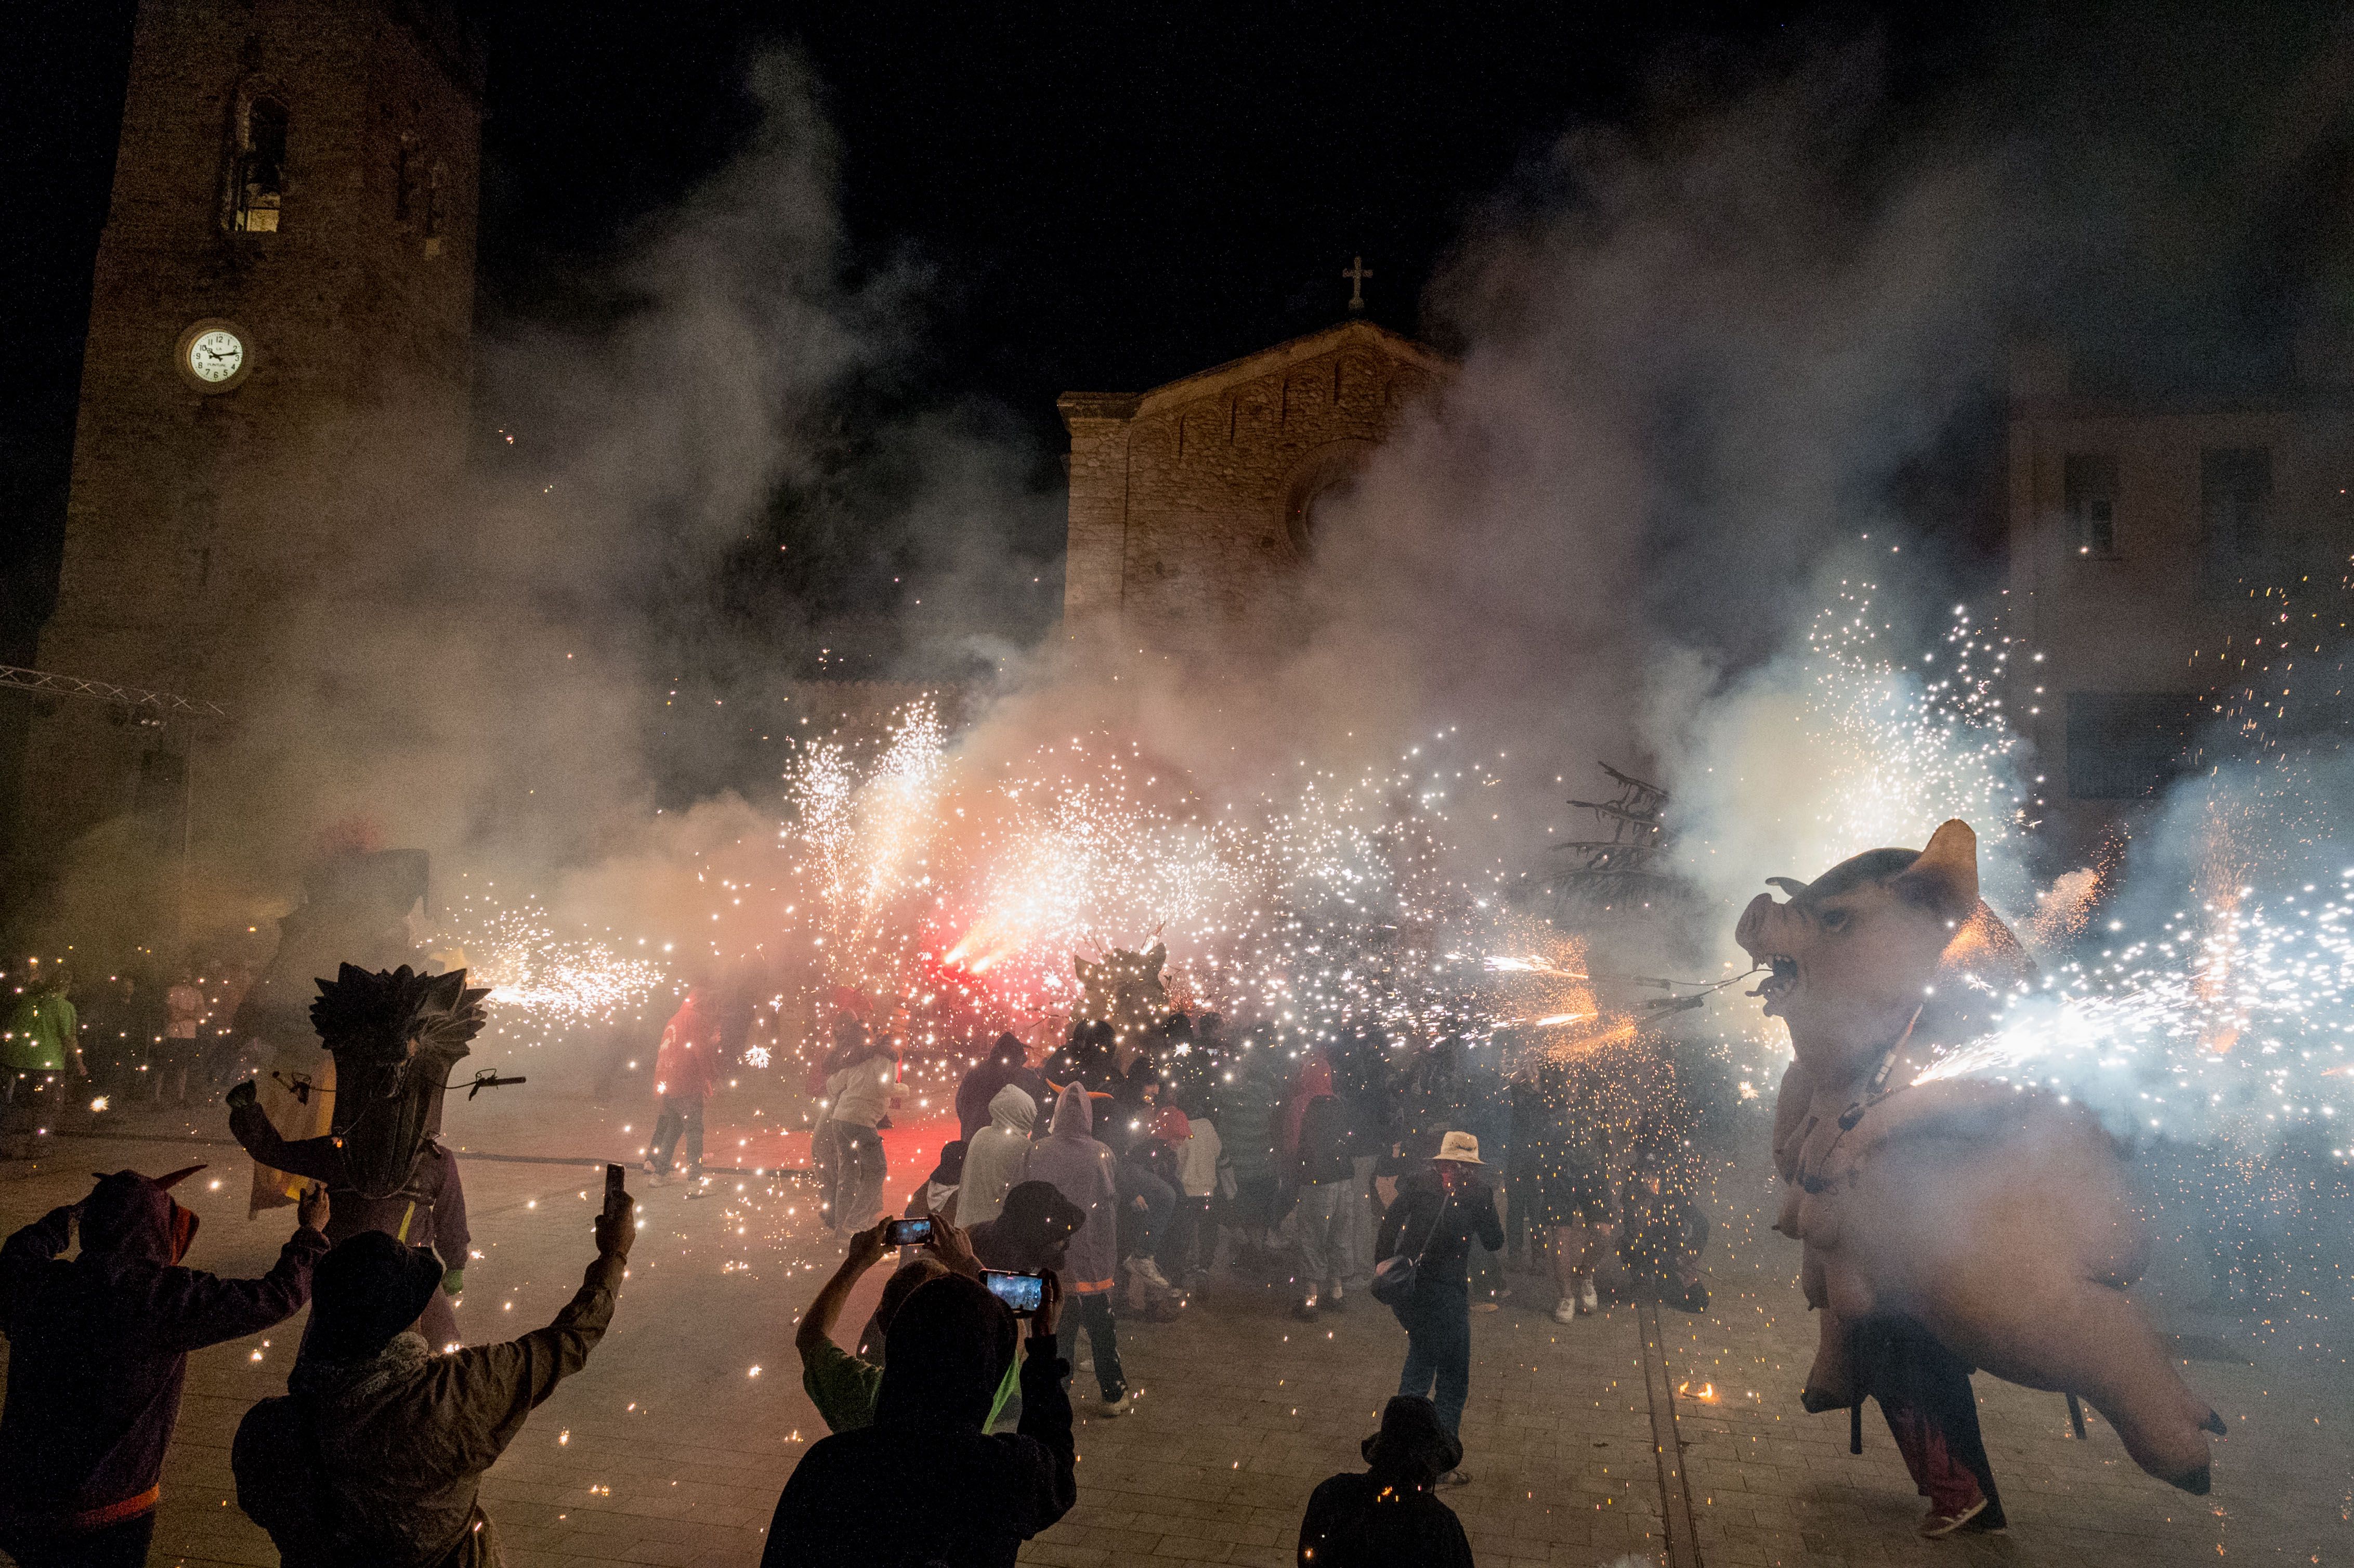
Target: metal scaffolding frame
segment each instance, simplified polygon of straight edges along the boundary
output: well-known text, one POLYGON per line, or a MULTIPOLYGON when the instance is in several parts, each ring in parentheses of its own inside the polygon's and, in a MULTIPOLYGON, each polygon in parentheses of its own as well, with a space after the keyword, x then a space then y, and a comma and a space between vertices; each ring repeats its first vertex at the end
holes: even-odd
POLYGON ((0 690, 12 690, 37 695, 66 695, 106 702, 134 710, 143 709, 164 716, 182 716, 202 719, 227 719, 230 715, 217 704, 136 687, 122 686, 101 681, 0 664, 0 690))
MULTIPOLYGON (((81 677, 0 664, 0 691, 15 691, 36 696, 70 696, 106 703, 136 716, 143 725, 163 726, 167 720, 227 720, 231 715, 217 703, 81 677)), ((196 764, 193 735, 181 754, 182 779, 174 916, 175 948, 186 946, 196 764)))

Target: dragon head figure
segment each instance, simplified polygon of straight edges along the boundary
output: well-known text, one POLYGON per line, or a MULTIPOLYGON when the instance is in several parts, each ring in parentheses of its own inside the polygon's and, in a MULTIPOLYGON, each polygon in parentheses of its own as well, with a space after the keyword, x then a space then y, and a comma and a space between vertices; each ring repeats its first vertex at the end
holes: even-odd
POLYGON ((1161 978, 1166 958, 1165 944, 1157 943, 1146 953, 1114 948, 1097 962, 1075 956, 1074 966, 1083 991, 1072 1016, 1074 1023, 1108 1022, 1119 1034, 1137 1039, 1156 1025, 1168 1010, 1168 995, 1161 978))
POLYGON ((332 1128, 344 1142, 347 1165, 361 1190, 379 1196, 396 1191, 406 1181, 427 1137, 439 1129, 448 1073, 484 1025, 488 989, 467 989, 465 969, 437 976, 416 973, 406 966, 391 971, 370 971, 345 963, 334 980, 320 980, 310 1014, 313 1027, 335 1060, 336 1078, 332 1128))

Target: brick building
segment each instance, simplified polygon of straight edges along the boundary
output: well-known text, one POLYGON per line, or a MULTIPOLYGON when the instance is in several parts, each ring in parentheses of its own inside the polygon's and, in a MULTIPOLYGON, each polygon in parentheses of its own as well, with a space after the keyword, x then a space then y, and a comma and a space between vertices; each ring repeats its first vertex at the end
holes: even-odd
POLYGON ((2232 710, 2246 674, 2270 659, 2259 638, 2277 641, 2290 617, 2327 646, 2344 637, 2336 609, 2354 537, 2354 387, 2315 358, 2291 382, 2260 392, 2142 397, 2083 390, 2063 352, 2039 346, 2014 354, 2009 419, 2009 625, 2044 655, 2026 725, 2055 821, 2086 835, 2176 776, 2205 766, 2218 714, 2232 710), (2326 602, 2329 625, 2306 625, 2326 602))
POLYGON ((1206 652, 1247 619, 1282 603, 1286 577, 1312 550, 1319 506, 1344 489, 1369 452, 1395 428, 1405 408, 1450 372, 1450 362, 1419 344, 1363 320, 1352 320, 1140 394, 1066 393, 1057 402, 1071 438, 1064 633, 1076 641, 1115 639, 1136 648, 1182 655, 1206 652))
MULTIPOLYGON (((462 460, 469 384, 482 62, 479 43, 440 0, 143 0, 138 13, 110 207, 97 255, 57 609, 40 641, 41 665, 58 673, 185 694, 249 715, 272 618, 294 599, 331 593, 338 567, 412 487, 427 486, 462 460)), ((18 843, 33 863, 53 863, 90 829, 128 819, 167 844, 184 832, 189 774, 222 739, 217 727, 149 726, 109 705, 70 702, 38 715, 30 737, 18 843)), ((217 772, 195 810, 226 798, 217 772)))

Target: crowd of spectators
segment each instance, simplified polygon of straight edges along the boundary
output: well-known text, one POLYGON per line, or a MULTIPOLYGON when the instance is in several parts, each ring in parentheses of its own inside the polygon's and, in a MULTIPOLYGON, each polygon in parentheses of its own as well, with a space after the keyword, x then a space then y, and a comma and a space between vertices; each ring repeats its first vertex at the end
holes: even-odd
MULTIPOLYGON (((1301 1564, 1469 1563, 1464 1531, 1437 1492, 1466 1478, 1459 1427, 1469 1386, 1472 1314, 1508 1293, 1506 1258, 1545 1268, 1564 1322, 1596 1308, 1597 1263, 1614 1240, 1624 1277, 1679 1307, 1705 1301, 1694 1265, 1706 1238, 1675 1120, 1655 1102, 1631 1128, 1614 1119, 1590 1074, 1532 1052, 1511 1072, 1500 1043, 1447 1037, 1399 1053, 1370 1027, 1295 1053, 1261 1030, 1227 1041, 1217 1019, 1172 1016, 1132 1040, 1102 1024, 1083 1027, 1039 1069, 1013 1036, 1002 1037, 957 1090, 958 1131, 903 1207, 930 1223, 853 1340, 835 1339, 853 1288, 890 1253, 880 1138, 896 1061, 890 1043, 845 1020, 819 1071, 826 1107, 812 1150, 828 1217, 846 1253, 798 1325, 803 1387, 832 1434, 808 1449, 777 1502, 765 1563, 1006 1564, 1076 1499, 1070 1377, 1085 1333, 1101 1417, 1129 1413, 1119 1324, 1172 1315, 1215 1267, 1288 1289, 1300 1319, 1354 1308, 1394 1311, 1405 1335, 1399 1390, 1363 1448, 1367 1470, 1330 1478, 1308 1499, 1298 1547, 1301 1564)), ((326 1193, 311 1193, 274 1269, 259 1279, 225 1281, 186 1266, 196 1217, 168 1196, 184 1171, 156 1180, 120 1171, 0 1246, 0 1328, 12 1350, 0 1433, 0 1546, 27 1567, 143 1563, 188 1352, 313 1310, 285 1393, 247 1413, 230 1455, 239 1503, 295 1565, 375 1562, 408 1568, 488 1568, 501 1560, 479 1482, 557 1383, 580 1368, 610 1323, 636 1226, 629 1195, 610 1189, 579 1291, 548 1326, 503 1344, 436 1349, 421 1332, 447 1282, 437 1253, 374 1228, 330 1230, 326 1193)), ((700 1158, 702 1098, 714 1078, 712 1041, 687 1007, 670 1023, 658 1069, 657 1173, 700 1158)))

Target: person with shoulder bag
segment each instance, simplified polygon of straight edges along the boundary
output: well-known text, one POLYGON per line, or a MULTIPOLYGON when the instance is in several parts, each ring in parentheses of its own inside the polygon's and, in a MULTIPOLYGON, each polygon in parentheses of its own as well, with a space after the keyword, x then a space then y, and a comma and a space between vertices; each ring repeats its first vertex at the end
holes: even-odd
MULTIPOLYGON (((1434 1398, 1439 1419, 1450 1435, 1458 1435, 1469 1382, 1469 1308, 1467 1261, 1473 1238, 1493 1251, 1502 1246, 1502 1230, 1475 1137, 1449 1130, 1426 1169, 1404 1178, 1377 1234, 1373 1294, 1394 1310, 1409 1337, 1399 1393, 1434 1398), (1401 1244, 1409 1236, 1419 1238, 1408 1263, 1401 1244)), ((1441 1485, 1461 1484, 1469 1475, 1458 1465, 1438 1478, 1441 1485)))

